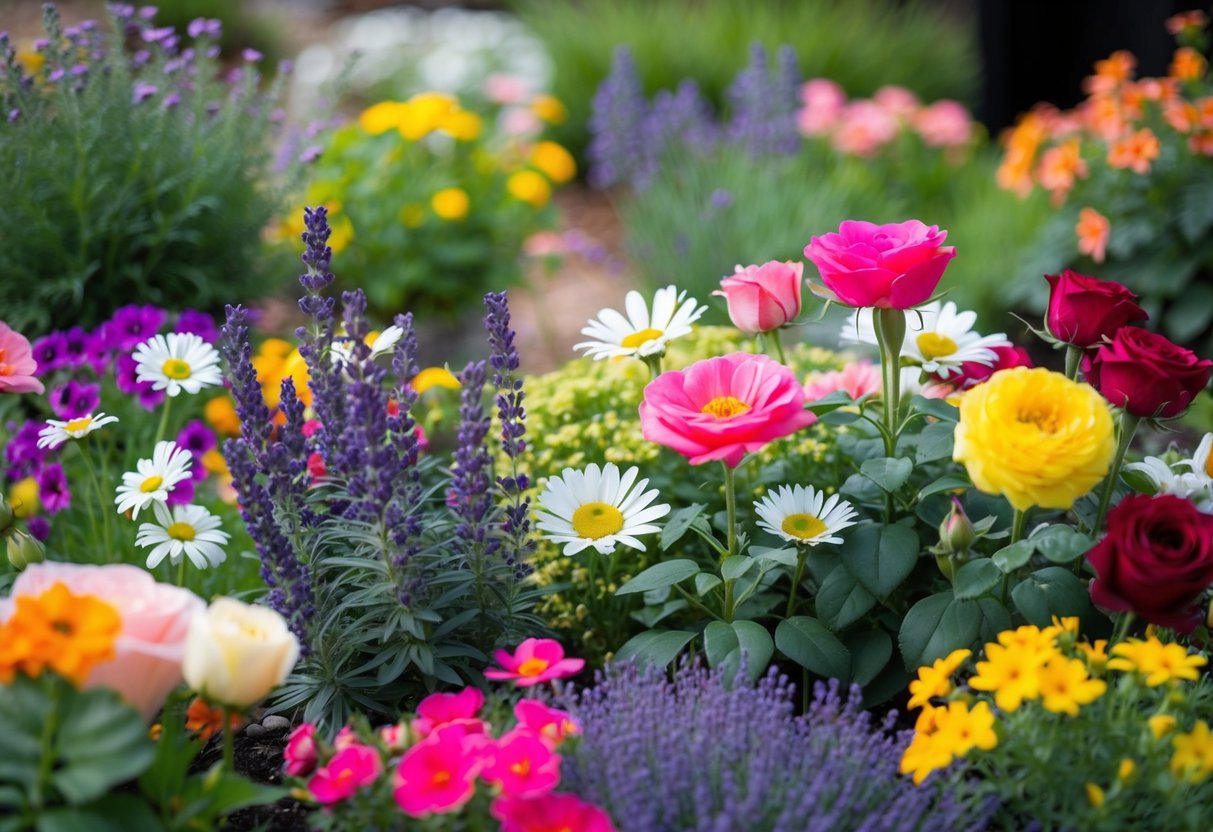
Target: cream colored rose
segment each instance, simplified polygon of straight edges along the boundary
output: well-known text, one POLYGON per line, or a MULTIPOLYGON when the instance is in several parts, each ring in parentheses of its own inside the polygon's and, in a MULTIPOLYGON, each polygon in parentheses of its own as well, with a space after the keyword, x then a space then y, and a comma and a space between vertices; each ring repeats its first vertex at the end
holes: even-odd
POLYGON ((261 700, 283 681, 294 666, 299 654, 299 643, 280 614, 265 607, 250 605, 228 598, 220 598, 192 618, 186 641, 183 672, 186 683, 212 704, 246 708, 261 700))

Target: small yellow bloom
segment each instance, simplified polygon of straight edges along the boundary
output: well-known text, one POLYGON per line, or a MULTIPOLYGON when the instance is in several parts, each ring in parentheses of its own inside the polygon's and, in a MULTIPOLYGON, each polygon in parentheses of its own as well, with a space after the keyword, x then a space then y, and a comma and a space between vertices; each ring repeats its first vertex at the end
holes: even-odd
POLYGON ((918 678, 910 683, 909 690, 912 696, 908 704, 908 708, 916 708, 928 705, 930 698, 946 696, 952 689, 951 676, 960 665, 972 654, 967 648, 954 651, 944 658, 938 659, 930 666, 919 667, 918 678))
POLYGON ((1087 783, 1085 786, 1086 796, 1091 806, 1097 809, 1103 806, 1106 799, 1104 790, 1099 786, 1093 783, 1087 783))
POLYGON ((954 757, 945 744, 939 741, 936 734, 926 734, 920 733, 915 735, 905 750, 899 764, 900 774, 913 774, 913 782, 918 786, 933 771, 947 767, 953 761, 954 757))
POLYGON ((465 191, 459 188, 446 188, 435 193, 431 199, 431 206, 435 214, 442 219, 449 221, 456 221, 464 219, 468 214, 470 202, 468 195, 465 191))
POLYGON ((201 460, 204 468, 210 473, 220 476, 225 476, 230 473, 225 459, 220 451, 216 448, 212 448, 204 453, 201 460))
POLYGON ((204 407, 204 415, 206 420, 217 433, 226 436, 237 436, 240 432, 240 421, 235 409, 233 401, 229 395, 225 394, 207 401, 204 407))
POLYGON ((955 756, 962 757, 975 748, 982 750, 990 750, 997 746, 998 738, 994 729, 995 719, 988 702, 979 701, 970 709, 967 703, 962 701, 950 701, 944 711, 937 716, 938 728, 936 734, 950 749, 955 756))
POLYGON ((572 179, 576 173, 576 163, 571 154, 558 143, 550 141, 542 141, 535 146, 530 155, 530 163, 556 184, 562 184, 572 179))
POLYGON ((435 92, 425 92, 410 98, 406 103, 407 108, 397 128, 404 138, 411 141, 420 140, 441 126, 444 121, 457 107, 457 100, 452 96, 435 92))
POLYGON ((418 203, 412 202, 405 205, 401 208, 398 214, 398 218, 403 225, 408 228, 415 228, 419 226, 424 222, 425 216, 425 210, 423 206, 418 203))
POLYGON ((536 97, 531 101, 530 108, 533 113, 548 124, 559 124, 564 122, 568 116, 567 110, 559 99, 549 94, 544 94, 536 97))
POLYGON ((1056 654, 1056 637, 1058 630, 1052 626, 1042 629, 1033 625, 1023 625, 1013 630, 1005 630, 999 633, 997 639, 998 643, 1004 647, 1044 653, 1051 655, 1056 654))
POLYGON ((33 515, 38 511, 40 491, 37 478, 30 476, 16 482, 9 488, 8 502, 16 518, 25 518, 33 515))
POLYGON ((1112 650, 1113 657, 1107 664, 1108 669, 1139 673, 1145 677, 1145 682, 1148 686, 1153 687, 1179 680, 1196 681, 1199 677, 1199 668, 1207 664, 1207 659, 1198 655, 1190 655, 1184 646, 1174 643, 1163 643, 1156 638, 1142 639, 1131 638, 1114 646, 1112 650))
POLYGON ((1077 642, 1074 646, 1082 653, 1090 672, 1097 674, 1102 673, 1106 667, 1108 659, 1106 639, 1098 639, 1093 644, 1083 641, 1077 642))
POLYGON ((482 120, 477 114, 464 110, 455 110, 441 119, 439 129, 448 134, 458 141, 473 141, 480 136, 482 128, 482 120))
POLYGON ((1007 647, 1000 644, 986 644, 985 649, 986 660, 976 663, 976 674, 969 679, 969 685, 976 690, 993 691, 999 709, 1006 712, 1012 712, 1018 709, 1023 701, 1037 699, 1040 694, 1039 670, 1050 656, 1043 652, 1021 646, 1007 647))
POLYGON ((461 385, 457 377, 444 367, 427 367, 418 372, 411 381, 411 385, 418 395, 422 395, 432 388, 437 387, 454 390, 460 389, 461 385))
POLYGON ((1089 678, 1086 667, 1082 661, 1058 655, 1050 659, 1041 669, 1039 677, 1040 692, 1045 709, 1057 713, 1065 713, 1071 716, 1078 716, 1079 706, 1091 703, 1106 691, 1106 683, 1101 680, 1089 678))
POLYGON ((1200 719, 1191 732, 1178 735, 1173 739, 1174 752, 1170 764, 1171 771, 1176 776, 1195 782, 1203 781, 1213 770, 1213 737, 1206 722, 1200 719))
POLYGON ((1148 718, 1147 723, 1152 735, 1156 740, 1160 739, 1175 728, 1177 721, 1175 716, 1168 714, 1158 714, 1148 718))
POLYGON ((512 196, 520 201, 527 202, 538 208, 544 206, 551 198, 551 187, 545 178, 538 173, 528 170, 524 170, 512 174, 507 181, 507 189, 512 196))
POLYGON ((359 116, 359 125, 366 132, 373 135, 378 135, 399 127, 404 121, 408 113, 408 106, 405 102, 393 101, 384 101, 373 105, 362 112, 359 116))
POLYGON ((1123 782, 1128 780, 1133 774, 1136 768, 1135 763, 1131 758, 1123 758, 1118 767, 1118 772, 1117 776, 1119 780, 1123 782))
POLYGON ((21 49, 16 52, 15 57, 16 63, 22 67, 28 75, 36 76, 45 63, 45 55, 41 52, 35 50, 21 49))
POLYGON ((291 342, 278 338, 266 338, 259 346, 257 352, 258 356, 266 356, 280 359, 284 359, 293 351, 294 346, 291 342))

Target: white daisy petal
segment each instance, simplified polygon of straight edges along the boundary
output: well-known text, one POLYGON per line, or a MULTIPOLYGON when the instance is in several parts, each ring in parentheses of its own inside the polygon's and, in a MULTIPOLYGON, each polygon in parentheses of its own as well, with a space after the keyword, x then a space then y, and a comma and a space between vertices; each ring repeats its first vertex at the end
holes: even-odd
POLYGON ((115 500, 117 513, 124 514, 130 510, 132 519, 137 518, 139 511, 150 506, 162 506, 167 500, 169 493, 181 482, 191 477, 193 456, 189 450, 178 446, 174 441, 165 440, 157 443, 151 459, 142 459, 137 462, 135 471, 122 474, 122 484, 117 488, 115 500))
POLYGON ((103 411, 74 419, 65 421, 49 419, 39 433, 36 447, 54 449, 72 439, 79 439, 106 425, 119 421, 117 416, 107 416, 103 411))
POLYGON ((132 356, 136 363, 136 380, 151 383, 154 390, 164 390, 167 396, 174 397, 183 392, 195 394, 205 387, 222 385, 222 376, 219 365, 219 355, 215 348, 195 333, 175 333, 157 334, 137 346, 132 356))
POLYGON ((227 558, 222 546, 228 542, 230 535, 218 529, 220 521, 204 507, 193 505, 174 506, 171 510, 163 503, 157 502, 152 505, 157 523, 144 523, 140 525, 135 544, 143 548, 152 547, 147 560, 148 569, 155 568, 167 556, 172 564, 179 564, 183 556, 187 558, 199 569, 217 566, 227 558))
POLYGON ((685 299, 674 286, 668 286, 655 292, 651 311, 640 293, 632 289, 625 297, 625 315, 614 309, 604 309, 580 331, 591 339, 575 344, 573 349, 595 360, 634 356, 642 358, 664 352, 667 343, 690 332, 693 324, 706 310, 707 306, 700 306, 692 299, 685 299))
POLYGON ((827 500, 824 494, 812 486, 782 485, 776 491, 769 493, 754 504, 761 528, 786 541, 801 546, 813 546, 825 543, 841 543, 842 539, 836 533, 855 524, 850 518, 857 515, 849 502, 842 501, 836 493, 827 500))
POLYGON ((656 490, 644 491, 648 479, 637 480, 639 473, 635 466, 621 473, 617 465, 610 463, 600 467, 593 462, 582 471, 566 467, 558 477, 550 477, 537 502, 536 526, 552 543, 564 546, 564 554, 572 555, 591 547, 605 555, 611 554, 618 543, 643 550, 644 546, 636 536, 660 532, 660 527, 649 522, 669 514, 669 504, 648 505, 660 495, 656 490))

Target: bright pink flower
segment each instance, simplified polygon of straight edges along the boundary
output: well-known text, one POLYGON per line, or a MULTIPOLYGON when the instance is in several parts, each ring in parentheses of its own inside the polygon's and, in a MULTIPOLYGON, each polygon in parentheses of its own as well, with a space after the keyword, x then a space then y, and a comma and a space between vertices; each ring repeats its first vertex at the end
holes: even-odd
POLYGON ((572 715, 564 711, 552 708, 537 700, 531 699, 522 699, 515 705, 514 712, 519 726, 536 734, 553 747, 557 747, 566 737, 580 735, 582 726, 572 715))
POLYGON ((996 355, 996 361, 992 367, 975 361, 962 363, 959 376, 954 375, 946 381, 950 384, 956 385, 963 390, 970 389, 987 380, 996 372, 1021 366, 1030 368, 1034 366, 1030 356, 1024 348, 1013 346, 1001 346, 991 348, 996 355))
POLYGON ((921 105, 914 93, 903 87, 895 85, 887 85, 880 88, 873 94, 872 101, 888 113, 898 119, 906 120, 912 117, 919 109, 921 105))
POLYGON ((842 113, 841 120, 833 135, 833 145, 838 152, 865 157, 870 157, 895 138, 899 129, 897 119, 887 111, 871 101, 857 101, 847 106, 842 113))
POLYGON ((494 658, 505 670, 485 670, 485 677, 494 680, 513 680, 518 687, 526 687, 574 675, 581 671, 584 666, 584 660, 575 658, 565 660, 563 647, 556 640, 528 638, 519 645, 513 654, 501 649, 495 651, 494 658))
POLYGON ((347 725, 340 730, 334 739, 334 748, 339 751, 354 745, 358 742, 357 734, 351 726, 347 725))
POLYGON ((501 737, 494 745, 491 761, 481 773, 484 779, 501 787, 503 794, 516 797, 537 797, 552 791, 560 782, 561 757, 557 754, 536 734, 524 728, 515 728, 501 737))
POLYGON ((799 128, 805 135, 820 135, 828 132, 837 124, 846 104, 846 94, 838 84, 826 78, 814 78, 805 82, 801 89, 801 99, 804 105, 797 117, 799 128))
POLYGON ((721 289, 712 294, 725 297, 730 318, 736 327, 746 333, 768 332, 780 328, 797 317, 801 310, 801 287, 803 279, 803 263, 770 261, 761 265, 737 266, 734 274, 721 279, 721 289))
POLYGON ((952 147, 969 145, 973 135, 973 122, 966 108, 958 102, 946 99, 937 101, 917 113, 913 118, 914 126, 926 145, 934 147, 952 147))
POLYGON ((307 470, 311 479, 313 484, 327 475, 327 468, 322 454, 318 451, 314 451, 307 457, 307 470))
POLYGON ((789 435, 814 422, 816 417, 804 408, 804 391, 791 370, 766 356, 743 353, 732 354, 700 361, 683 370, 663 373, 646 386, 640 412, 643 437, 684 454, 693 466, 718 459, 735 468, 747 453, 757 451, 776 439, 789 435))
POLYGON ((298 777, 310 773, 314 768, 317 762, 317 750, 314 738, 317 727, 311 723, 304 723, 294 730, 289 737, 283 753, 285 764, 285 771, 289 776, 298 777))
POLYGON ((322 427, 322 423, 316 419, 309 419, 302 425, 301 432, 305 438, 310 438, 322 427))
POLYGON ((936 226, 927 226, 916 219, 900 223, 880 225, 862 221, 843 221, 838 232, 813 237, 805 249, 805 256, 816 265, 828 290, 843 304, 854 307, 910 308, 926 302, 934 291, 955 251, 955 247, 943 246, 947 233, 936 226))
POLYGON ((0 320, 0 393, 25 393, 32 392, 40 394, 46 392, 43 383, 36 378, 37 364, 33 357, 30 342, 21 334, 13 330, 4 322, 0 320))
POLYGON ((413 817, 453 812, 468 802, 474 794, 476 778, 485 763, 482 744, 466 733, 461 725, 447 725, 439 728, 427 738, 409 748, 401 759, 396 772, 395 800, 404 813, 413 817))
POLYGON ((376 782, 382 771, 382 762, 378 750, 362 744, 352 744, 337 752, 327 765, 318 769, 308 782, 308 789, 320 804, 332 804, 348 798, 361 788, 376 782))
POLYGON ((872 362, 867 360, 853 361, 840 371, 819 372, 811 375, 805 385, 805 399, 810 403, 837 391, 845 391, 853 399, 858 399, 866 395, 875 395, 880 393, 882 384, 880 368, 872 362))
POLYGON ((418 717, 411 724, 412 729, 422 738, 429 735, 437 728, 446 724, 457 723, 463 724, 470 733, 484 733, 486 725, 476 717, 484 703, 483 693, 478 688, 468 687, 457 693, 437 693, 429 695, 419 703, 416 710, 418 717))
POLYGON ((551 793, 537 798, 525 799, 503 795, 495 800, 490 807, 491 815, 501 822, 501 832, 565 832, 570 829, 579 832, 616 832, 616 828, 605 811, 598 807, 584 802, 577 795, 551 793))
POLYGON ((392 752, 397 753, 402 751, 407 747, 409 739, 409 727, 399 724, 382 726, 378 731, 378 735, 380 739, 388 748, 392 752))

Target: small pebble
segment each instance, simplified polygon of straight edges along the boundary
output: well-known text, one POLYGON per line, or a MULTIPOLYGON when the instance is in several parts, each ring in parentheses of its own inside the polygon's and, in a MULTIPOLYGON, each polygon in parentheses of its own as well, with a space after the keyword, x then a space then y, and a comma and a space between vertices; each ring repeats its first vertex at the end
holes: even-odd
POLYGON ((264 736, 269 732, 264 726, 254 723, 246 727, 245 732, 244 730, 245 735, 251 738, 259 738, 264 736))
POLYGON ((261 723, 262 727, 267 731, 271 733, 282 733, 287 731, 291 728, 291 724, 290 720, 280 715, 271 715, 265 717, 261 723))

